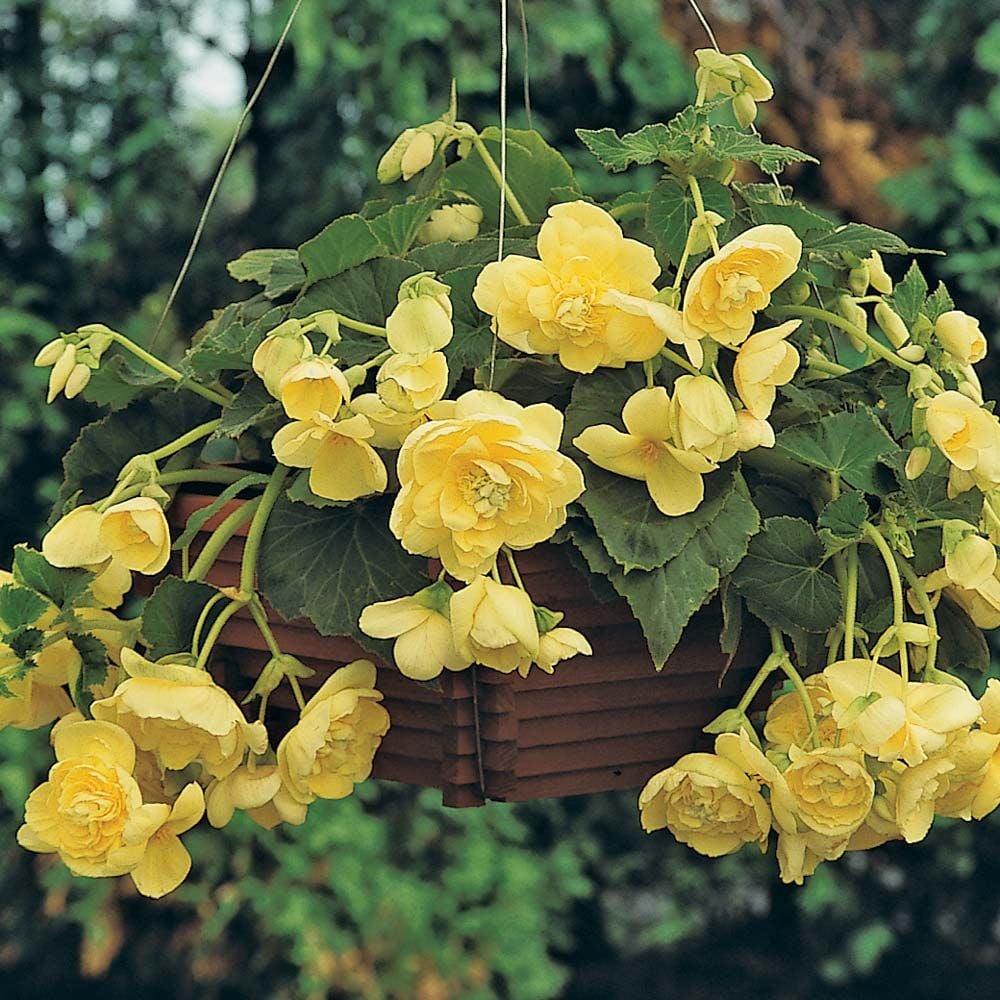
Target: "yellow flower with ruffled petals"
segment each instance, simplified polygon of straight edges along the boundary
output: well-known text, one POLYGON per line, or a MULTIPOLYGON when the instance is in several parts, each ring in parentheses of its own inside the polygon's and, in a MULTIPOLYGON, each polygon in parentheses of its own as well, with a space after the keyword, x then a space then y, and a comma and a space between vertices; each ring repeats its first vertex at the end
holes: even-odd
POLYGON ((733 368, 734 383, 740 398, 752 415, 764 421, 769 417, 776 398, 776 387, 787 384, 791 380, 799 366, 800 358, 795 348, 785 339, 801 325, 801 320, 791 320, 779 326, 753 334, 741 346, 733 368))

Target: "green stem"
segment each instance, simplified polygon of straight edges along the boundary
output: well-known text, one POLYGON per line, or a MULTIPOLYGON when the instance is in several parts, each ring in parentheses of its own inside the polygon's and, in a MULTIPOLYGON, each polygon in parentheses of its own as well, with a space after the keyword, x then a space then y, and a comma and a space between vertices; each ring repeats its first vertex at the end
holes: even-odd
POLYGON ((810 370, 835 377, 850 373, 851 369, 847 367, 825 359, 815 358, 807 358, 806 367, 810 370))
POLYGON ((737 711, 745 712, 762 686, 780 665, 779 658, 772 653, 766 660, 750 683, 736 707, 737 711))
POLYGON ((206 669, 212 652, 226 623, 246 604, 246 600, 231 600, 227 606, 218 616, 213 624, 199 653, 195 665, 197 669, 206 669))
POLYGON ((240 590, 248 594, 253 592, 259 551, 266 525, 272 511, 279 497, 289 470, 285 467, 279 464, 275 469, 254 513, 249 531, 242 561, 240 577, 240 590))
POLYGON ((184 383, 184 387, 210 401, 222 406, 227 405, 233 397, 230 393, 223 394, 192 380, 185 380, 185 376, 168 364, 137 345, 130 339, 121 333, 113 332, 112 339, 150 367, 177 383, 184 383))
MULTIPOLYGON (((700 188, 696 177, 693 174, 688 176, 688 181, 695 204, 696 211, 699 217, 705 215, 705 207, 700 188)), ((718 254, 720 249, 716 233, 714 227, 708 226, 709 237, 713 250, 714 254, 718 254)))
POLYGON ((230 484, 238 481, 247 475, 246 470, 223 467, 178 470, 161 473, 158 479, 159 484, 165 487, 192 482, 224 484, 230 484))
POLYGON ((281 656, 282 652, 271 629, 265 612, 258 596, 254 594, 249 605, 251 615, 272 656, 281 656))
POLYGON ((935 668, 939 641, 935 611, 926 590, 916 573, 906 560, 897 554, 896 561, 914 594, 919 605, 930 634, 930 640, 927 651, 927 659, 924 670, 925 675, 932 673, 935 668))
POLYGON ((903 700, 906 700, 906 686, 908 679, 908 667, 907 646, 899 632, 905 618, 904 598, 900 573, 892 550, 883 535, 870 524, 865 523, 865 536, 875 545, 883 559, 890 582, 893 600, 893 621, 897 631, 899 650, 900 671, 903 682, 903 700))
POLYGON ((498 187, 505 191, 507 201, 515 216, 522 225, 530 225, 531 221, 510 186, 506 183, 498 166, 486 147, 480 135, 472 129, 463 135, 470 139, 498 187))
POLYGON ((154 461, 158 461, 171 456, 211 434, 221 424, 221 417, 200 425, 152 452, 148 453, 146 457, 154 461))
POLYGON ((792 683, 802 703, 809 726, 811 744, 814 749, 820 745, 818 726, 816 721, 815 714, 808 691, 801 676, 792 663, 784 644, 781 631, 774 627, 770 627, 773 651, 779 666, 786 676, 792 683))
POLYGON ((699 376, 702 372, 681 355, 670 348, 665 347, 660 350, 661 355, 671 362, 692 374, 699 376))
POLYGON ((191 651, 197 658, 202 633, 207 622, 208 616, 212 608, 221 601, 226 599, 226 595, 220 591, 214 594, 204 605, 195 626, 192 639, 191 651))
POLYGON ((515 582, 519 589, 526 592, 526 588, 514 560, 513 552, 509 548, 504 547, 504 554, 506 558, 515 582))
POLYGON ((305 702, 298 679, 291 673, 285 675, 289 682, 296 700, 300 713, 304 710, 306 702, 305 702))
POLYGON ((256 498, 240 505, 226 517, 212 533, 189 572, 185 575, 186 580, 198 581, 203 580, 220 554, 222 549, 236 533, 238 529, 254 515, 260 500, 256 498))
POLYGON ((854 651, 857 607, 859 562, 857 544, 849 547, 847 554, 847 580, 845 597, 844 642, 844 659, 854 659, 854 651))
POLYGON ((357 320, 351 318, 338 313, 338 320, 341 325, 354 330, 385 338, 387 334, 385 327, 367 323, 357 320))

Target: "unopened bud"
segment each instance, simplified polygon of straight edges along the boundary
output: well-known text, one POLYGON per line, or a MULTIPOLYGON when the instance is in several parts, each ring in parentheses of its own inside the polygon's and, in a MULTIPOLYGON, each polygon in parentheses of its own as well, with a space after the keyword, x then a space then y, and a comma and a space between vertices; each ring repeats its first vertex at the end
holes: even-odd
POLYGON ((908 386, 908 394, 913 395, 926 388, 933 383, 935 376, 933 369, 929 365, 923 364, 918 364, 913 370, 910 375, 908 386))
POLYGON ((885 269, 882 259, 878 251, 873 251, 867 261, 868 273, 871 286, 879 293, 885 295, 891 294, 893 287, 893 281, 885 269))
POLYGON ((906 478, 911 481, 918 479, 928 467, 932 454, 930 449, 925 446, 917 446, 912 449, 907 458, 904 469, 906 478))
POLYGON ((43 346, 35 357, 34 364, 37 367, 48 367, 54 365, 59 359, 65 350, 67 345, 65 341, 61 338, 57 338, 43 346))
POLYGON ((59 394, 64 389, 71 374, 76 364, 76 347, 68 344, 50 372, 48 388, 47 403, 52 403, 59 394))
MULTIPOLYGON (((864 309, 848 295, 842 295, 837 299, 836 306, 837 312, 860 330, 867 332, 868 316, 864 309)), ((861 339, 848 332, 848 337, 855 350, 862 352, 866 350, 867 346, 861 339)))
POLYGON ((884 302, 879 302, 875 307, 874 314, 876 322, 894 348, 901 348, 909 339, 909 332, 902 318, 884 302))
POLYGON ((68 378, 64 387, 64 394, 67 399, 73 399, 85 389, 91 378, 91 369, 86 365, 77 363, 73 368, 68 378))
POLYGON ((868 289, 870 281, 869 267, 867 261, 863 261, 857 266, 850 269, 848 276, 848 286, 853 294, 857 296, 861 296, 865 295, 868 289))
POLYGON ((713 211, 707 211, 695 217, 691 224, 688 239, 688 246, 691 253, 696 254, 702 253, 710 247, 716 231, 725 221, 724 217, 713 211))
POLYGON ((735 117, 741 127, 746 128, 750 126, 755 120, 757 116, 757 103, 751 93, 746 91, 733 98, 732 104, 735 117))
POLYGON ((313 314, 310 318, 314 323, 319 332, 325 336, 332 344, 336 344, 340 342, 341 338, 339 330, 340 326, 338 314, 333 310, 324 310, 313 314))
POLYGON ((898 353, 901 358, 912 363, 918 363, 924 360, 926 353, 925 349, 917 344, 911 343, 899 348, 898 353))

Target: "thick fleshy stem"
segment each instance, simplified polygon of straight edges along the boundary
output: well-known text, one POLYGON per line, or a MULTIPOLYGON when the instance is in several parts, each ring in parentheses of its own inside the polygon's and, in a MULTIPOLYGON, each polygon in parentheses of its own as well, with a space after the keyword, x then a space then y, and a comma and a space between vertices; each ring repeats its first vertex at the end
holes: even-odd
POLYGON ((665 347, 661 349, 660 354, 665 358, 693 375, 700 375, 701 371, 681 355, 670 348, 665 347))
POLYGON ((851 545, 847 552, 847 576, 845 597, 844 639, 844 659, 852 659, 854 655, 857 607, 859 562, 857 545, 851 545))
POLYGON ((213 650, 226 624, 248 601, 244 596, 239 599, 231 599, 229 604, 223 609, 214 622, 198 655, 195 665, 197 669, 206 669, 213 650))
MULTIPOLYGON (((199 483, 228 485, 246 477, 247 471, 222 467, 213 468, 176 470, 160 473, 157 478, 157 484, 164 488, 187 483, 199 483)), ((110 496, 96 505, 100 509, 106 509, 114 503, 122 502, 140 495, 147 484, 130 485, 124 480, 110 496)))
POLYGON ((748 686, 736 707, 737 711, 745 712, 761 688, 767 680, 780 666, 780 657, 773 653, 767 658, 748 686))
POLYGON ((192 638, 191 651, 194 656, 198 656, 202 633, 204 629, 211 611, 218 603, 226 599, 226 595, 220 591, 213 595, 205 604, 196 623, 192 638))
POLYGON ((925 588, 916 573, 906 560, 896 554, 896 561, 903 575, 906 579, 920 607, 930 634, 930 639, 927 649, 927 657, 924 669, 925 675, 933 673, 936 663, 939 639, 937 628, 936 613, 925 588))
POLYGON ((509 548, 504 547, 503 551, 515 582, 518 588, 527 593, 527 591, 517 567, 514 558, 513 553, 509 548))
POLYGON ((341 325, 354 330, 383 338, 384 339, 387 334, 386 328, 375 324, 371 324, 345 316, 337 312, 338 321, 341 325))
POLYGON ((241 566, 240 589, 248 594, 254 591, 258 555, 268 519, 281 493, 289 469, 279 464, 275 469, 254 513, 248 534, 241 566))
POLYGON ((203 580, 226 544, 236 533, 240 527, 253 517, 260 499, 256 498, 239 506, 223 520, 210 536, 195 562, 185 576, 186 580, 199 581, 203 580))
POLYGON ((792 663, 789 655, 785 647, 781 631, 774 627, 770 627, 770 633, 772 641, 773 654, 777 659, 780 668, 793 685, 801 701, 810 731, 810 740, 812 748, 817 748, 820 744, 818 727, 809 693, 801 676, 792 663))
POLYGON ((907 646, 900 633, 905 617, 904 599, 901 578, 894 554, 888 543, 881 533, 869 523, 864 526, 865 536, 878 550, 883 560, 889 577, 893 601, 893 623, 897 630, 897 637, 899 652, 900 671, 903 683, 902 688, 902 699, 906 702, 908 675, 908 663, 907 646))
POLYGON ((148 453, 145 457, 153 461, 160 461, 173 455, 187 447, 199 441, 214 432, 221 422, 221 417, 211 421, 205 422, 152 452, 148 453))

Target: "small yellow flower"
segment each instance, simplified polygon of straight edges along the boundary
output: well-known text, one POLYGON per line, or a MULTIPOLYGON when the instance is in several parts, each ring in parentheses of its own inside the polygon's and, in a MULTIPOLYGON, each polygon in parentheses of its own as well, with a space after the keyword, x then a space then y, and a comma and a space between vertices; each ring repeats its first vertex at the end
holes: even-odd
POLYGON ((736 413, 737 423, 737 450, 741 452, 747 452, 759 447, 771 448, 775 446, 776 440, 773 428, 768 421, 756 418, 747 410, 741 410, 736 413))
POLYGON ((145 805, 131 817, 123 832, 123 838, 127 848, 142 847, 142 857, 129 873, 137 889, 144 897, 158 899, 171 892, 183 882, 191 869, 191 858, 179 836, 201 821, 205 808, 204 795, 201 786, 193 782, 185 786, 172 804, 154 803, 145 805))
POLYGON ((376 669, 370 661, 358 660, 334 672, 304 707, 298 722, 280 742, 277 753, 278 767, 284 786, 295 801, 307 805, 319 798, 338 799, 351 794, 355 785, 370 776, 374 755, 390 725, 387 711, 379 703, 383 696, 375 689, 376 669))
POLYGON ((279 397, 286 414, 294 420, 310 421, 318 414, 332 419, 336 418, 342 404, 350 400, 350 387, 344 375, 332 360, 326 357, 303 360, 290 368, 281 379, 279 385, 279 397))
POLYGON ((804 824, 817 833, 830 838, 849 837, 865 822, 872 805, 875 789, 874 780, 865 767, 863 755, 858 746, 822 747, 806 751, 794 745, 789 748, 791 764, 782 774, 794 801, 795 811, 804 824))
POLYGON ((483 216, 482 210, 478 205, 466 203, 458 203, 444 206, 433 211, 429 219, 417 232, 417 241, 423 243, 431 243, 449 240, 456 242, 463 242, 473 239, 478 235, 483 216))
POLYGON ((406 550, 414 554, 438 557, 449 574, 466 581, 490 569, 502 545, 522 550, 547 539, 566 521, 566 506, 583 492, 583 477, 577 465, 558 451, 564 421, 558 410, 546 403, 523 407, 495 393, 472 390, 455 401, 453 418, 432 420, 410 432, 399 453, 397 468, 401 488, 390 515, 390 529, 406 550))
POLYGON ((282 324, 268 335, 255 350, 252 360, 253 371, 262 379, 270 395, 279 398, 281 380, 290 369, 313 355, 313 348, 307 336, 301 332, 301 322, 293 319, 282 324))
POLYGON ((438 676, 443 669, 460 670, 470 665, 471 659, 459 654, 454 642, 449 607, 452 591, 446 583, 439 581, 416 594, 370 605, 363 610, 358 624, 361 630, 374 638, 385 639, 394 638, 393 659, 401 674, 417 680, 428 680, 438 676))
POLYGON ((398 292, 398 304, 386 320, 387 344, 396 353, 422 356, 442 350, 453 338, 452 314, 453 308, 449 295, 450 287, 435 279, 431 272, 424 272, 403 280, 398 292))
POLYGON ((19 844, 26 849, 41 853, 56 853, 73 874, 91 877, 120 876, 132 869, 142 857, 144 844, 130 845, 125 841, 125 832, 131 819, 142 806, 141 792, 132 774, 135 763, 135 748, 127 733, 119 727, 102 721, 80 721, 55 727, 53 734, 56 762, 49 772, 48 779, 31 793, 25 805, 25 821, 17 836, 19 844))
POLYGON ((103 564, 111 558, 111 550, 101 538, 102 514, 92 505, 82 505, 64 515, 45 535, 42 542, 42 554, 50 565, 61 568, 78 567, 103 564))
POLYGON ((451 622, 455 647, 461 657, 503 673, 517 671, 525 677, 539 651, 539 637, 533 605, 527 594, 517 587, 500 583, 486 576, 479 576, 452 597, 450 607, 451 622))
POLYGON ((728 97, 733 99, 733 110, 739 124, 746 129, 757 117, 757 103, 771 100, 774 92, 771 84, 746 55, 740 53, 730 55, 719 52, 713 48, 695 50, 698 67, 695 78, 701 100, 710 100, 716 97, 728 97))
POLYGON ((938 447, 950 462, 959 470, 981 474, 993 485, 1000 485, 1000 420, 957 391, 948 390, 933 397, 926 406, 927 430, 938 447))
POLYGON ((937 801, 948 793, 948 774, 954 770, 955 764, 942 755, 925 760, 918 765, 905 768, 895 780, 895 817, 897 826, 904 840, 908 843, 920 842, 929 831, 933 821, 937 801))
POLYGON ((826 668, 823 673, 835 702, 834 715, 839 721, 858 699, 874 694, 879 695, 851 721, 848 727, 848 736, 868 754, 886 763, 901 759, 912 767, 922 763, 930 755, 942 749, 953 734, 971 726, 979 716, 980 708, 975 698, 962 688, 948 684, 908 683, 904 694, 904 683, 900 675, 880 665, 864 659, 842 660, 826 668))
POLYGON ((737 392, 750 413, 761 420, 765 420, 769 417, 776 398, 776 387, 787 384, 791 380, 799 366, 800 358, 795 348, 787 342, 787 337, 801 325, 801 320, 792 320, 778 326, 752 335, 740 347, 733 369, 733 377, 737 392))
POLYGON ((447 390, 449 375, 447 362, 444 353, 434 352, 426 355, 395 354, 385 361, 380 368, 376 376, 377 394, 386 406, 398 412, 412 414, 425 410, 441 400, 447 390))
MULTIPOLYGON (((793 691, 779 696, 770 705, 767 710, 764 735, 770 747, 787 751, 791 745, 804 746, 809 742, 810 729, 802 701, 798 693, 793 691)), ((816 720, 821 746, 833 747, 837 739, 837 726, 832 714, 833 700, 823 674, 815 674, 806 679, 805 684, 816 720)))
POLYGON ((631 396, 623 408, 622 418, 626 428, 626 434, 609 425, 597 425, 586 428, 573 442, 596 465, 622 476, 644 482, 657 508, 667 516, 678 516, 695 510, 704 498, 703 476, 719 467, 700 454, 675 447, 670 441, 671 400, 664 387, 641 389, 631 396))
POLYGON ((936 815, 967 820, 983 818, 1000 804, 1000 785, 997 780, 1000 769, 1000 735, 980 729, 959 733, 939 755, 954 764, 954 768, 945 774, 944 793, 934 801, 934 811, 936 815))
POLYGON ((936 338, 954 359, 963 366, 973 365, 983 360, 987 352, 987 342, 977 319, 960 310, 951 310, 938 317, 934 330, 936 338))
POLYGON ((384 491, 388 482, 386 469, 381 459, 368 442, 375 433, 367 418, 360 413, 337 422, 317 410, 311 420, 297 420, 279 429, 271 442, 275 457, 283 465, 310 470, 309 487, 316 495, 330 500, 349 501, 367 495, 384 491))
POLYGON ((736 347, 744 341, 752 330, 755 314, 768 306, 772 292, 796 272, 802 251, 801 241, 789 227, 782 225, 762 225, 748 230, 721 248, 719 253, 703 261, 692 274, 686 289, 682 308, 683 322, 692 340, 708 335, 724 346, 736 347))
POLYGON ((265 829, 271 829, 281 823, 300 826, 305 820, 308 807, 291 796, 283 784, 277 764, 257 764, 252 770, 246 765, 242 765, 225 778, 212 781, 206 792, 207 817, 212 827, 223 828, 230 822, 237 809, 247 812, 253 821, 265 829))
POLYGON ((975 590, 994 577, 998 564, 996 548, 990 540, 975 534, 969 534, 960 540, 952 551, 945 554, 945 562, 944 569, 951 583, 961 588, 975 590))
POLYGON ((111 696, 94 702, 92 711, 95 718, 116 724, 126 731, 140 748, 154 753, 164 768, 180 771, 196 760, 215 778, 225 777, 240 764, 248 748, 257 753, 264 752, 268 735, 260 722, 248 723, 239 707, 228 693, 215 684, 208 672, 179 664, 151 663, 129 648, 122 651, 122 665, 128 676, 111 696))
POLYGON ((100 526, 100 542, 106 546, 112 558, 126 569, 149 575, 156 574, 163 570, 169 561, 171 544, 169 526, 161 506, 154 498, 141 496, 110 506, 102 516, 100 526))
POLYGON ((646 314, 622 308, 614 295, 622 294, 650 301, 656 293, 653 283, 661 271, 651 248, 624 236, 617 222, 603 209, 582 201, 553 205, 538 235, 539 260, 516 255, 488 264, 479 275, 472 297, 478 307, 493 318, 493 328, 501 340, 526 353, 558 354, 560 363, 571 371, 588 373, 600 366, 623 367, 626 362, 649 360, 663 347, 664 335, 646 314))
POLYGON ((715 463, 724 462, 733 456, 737 449, 737 420, 735 410, 725 389, 714 379, 709 376, 684 375, 676 379, 670 407, 670 429, 674 442, 687 452, 694 452, 715 463))
MULTIPOLYGON (((62 686, 41 683, 33 675, 38 671, 30 671, 26 677, 20 680, 8 680, 7 684, 14 697, 0 697, 0 731, 8 726, 19 729, 32 730, 46 726, 71 711, 74 706, 62 686)), ((13 665, 19 658, 11 652, 0 658, 0 669, 7 665, 13 665)))
POLYGON ((538 652, 535 657, 535 664, 545 672, 552 673, 556 664, 579 655, 592 655, 593 651, 589 641, 577 630, 562 626, 558 626, 540 635, 538 652))
POLYGON ((733 762, 715 753, 692 753, 682 757, 677 763, 653 776, 644 787, 639 797, 641 825, 646 832, 667 828, 680 841, 704 856, 716 857, 733 853, 747 843, 756 843, 764 853, 771 826, 771 811, 760 791, 760 784, 733 762))

